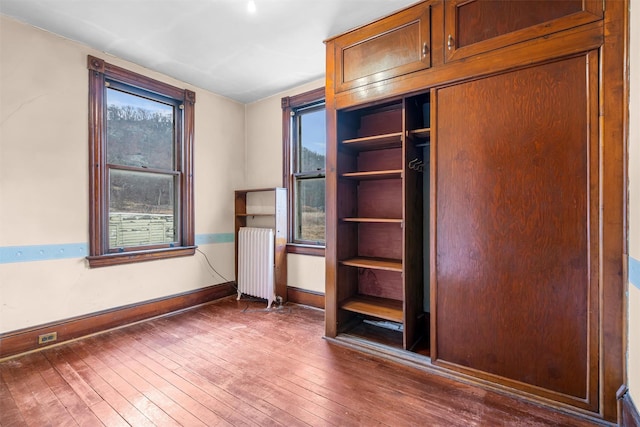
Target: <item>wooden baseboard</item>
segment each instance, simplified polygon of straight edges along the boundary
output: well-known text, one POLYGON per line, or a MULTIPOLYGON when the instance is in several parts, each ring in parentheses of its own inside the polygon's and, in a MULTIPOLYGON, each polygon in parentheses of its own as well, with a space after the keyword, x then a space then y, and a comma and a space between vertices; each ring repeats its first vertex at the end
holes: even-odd
POLYGON ((325 296, 323 293, 300 289, 298 288, 287 287, 287 301, 299 304, 301 304, 323 309, 325 308, 325 296))
POLYGON ((111 309, 28 328, 0 334, 0 359, 34 350, 44 348, 50 345, 60 343, 150 318, 172 313, 228 296, 237 293, 232 283, 224 283, 191 291, 111 309), (43 334, 53 333, 57 332, 57 338, 55 342, 44 344, 38 344, 38 337, 43 334))
POLYGON ((619 404, 618 408, 619 424, 622 427, 640 427, 640 413, 634 403, 628 391, 624 385, 618 393, 618 400, 619 404))

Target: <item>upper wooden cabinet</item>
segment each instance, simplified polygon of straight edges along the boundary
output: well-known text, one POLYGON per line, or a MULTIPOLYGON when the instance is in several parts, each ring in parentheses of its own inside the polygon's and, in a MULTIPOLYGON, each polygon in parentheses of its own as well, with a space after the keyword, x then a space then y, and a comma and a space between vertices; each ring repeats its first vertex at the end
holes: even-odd
POLYGON ((335 91, 340 92, 357 87, 420 70, 430 67, 431 61, 430 28, 430 3, 426 2, 406 9, 388 18, 360 28, 341 36, 335 40, 334 53, 335 75, 335 91))
POLYGON ((448 0, 445 4, 445 61, 457 60, 563 30, 602 19, 603 15, 603 2, 595 0, 524 0, 520 1, 506 0, 448 0))

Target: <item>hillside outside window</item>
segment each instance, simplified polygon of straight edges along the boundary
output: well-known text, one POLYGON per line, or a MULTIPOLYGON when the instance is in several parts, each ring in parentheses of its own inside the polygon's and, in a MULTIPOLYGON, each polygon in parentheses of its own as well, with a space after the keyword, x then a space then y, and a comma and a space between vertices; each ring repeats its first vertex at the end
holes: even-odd
POLYGON ((324 255, 318 249, 323 249, 325 242, 325 164, 326 142, 326 113, 323 88, 302 94, 282 99, 283 117, 285 184, 289 191, 290 245, 289 252, 317 255, 324 255))
POLYGON ((91 182, 90 249, 89 262, 92 267, 188 255, 194 254, 192 157, 194 93, 168 85, 109 64, 97 58, 89 57, 90 81, 90 175, 91 182))

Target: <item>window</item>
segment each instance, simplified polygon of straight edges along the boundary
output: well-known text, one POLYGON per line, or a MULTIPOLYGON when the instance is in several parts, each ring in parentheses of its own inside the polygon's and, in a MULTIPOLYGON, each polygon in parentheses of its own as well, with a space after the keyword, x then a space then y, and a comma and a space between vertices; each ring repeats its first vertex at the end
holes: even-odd
POLYGON ((177 88, 107 63, 100 59, 88 56, 89 80, 90 218, 90 243, 88 260, 91 267, 95 267, 190 255, 195 252, 194 233, 192 156, 195 92, 177 88))
POLYGON ((324 87, 304 94, 282 99, 283 115, 284 167, 284 185, 288 189, 289 205, 289 227, 290 245, 289 252, 324 255, 324 251, 319 251, 325 244, 325 163, 326 141, 326 119, 324 99, 324 87))

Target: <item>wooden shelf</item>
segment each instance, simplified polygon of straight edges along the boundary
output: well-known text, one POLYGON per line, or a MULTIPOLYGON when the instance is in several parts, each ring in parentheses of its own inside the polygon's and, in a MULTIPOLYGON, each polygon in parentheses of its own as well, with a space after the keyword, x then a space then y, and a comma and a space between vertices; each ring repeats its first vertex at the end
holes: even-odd
POLYGON ((402 132, 397 132, 395 133, 387 134, 358 138, 350 139, 342 141, 343 146, 360 151, 363 150, 375 150, 393 148, 400 148, 402 145, 402 132))
POLYGON ((342 221, 347 222, 373 223, 395 223, 402 224, 403 220, 400 218, 371 218, 351 217, 343 218, 342 217, 342 221))
MULTIPOLYGON (((238 278, 238 240, 240 228, 251 226, 265 226, 257 223, 268 223, 267 228, 274 229, 274 250, 275 260, 274 271, 275 291, 276 295, 282 297, 283 301, 287 301, 287 280, 286 257, 287 229, 287 192, 285 188, 277 187, 262 188, 238 190, 234 191, 235 253, 235 277, 238 278), (248 196, 255 193, 271 193, 262 196, 269 199, 269 204, 273 204, 271 212, 251 212, 252 206, 248 201, 248 196)), ((255 209, 265 211, 265 208, 256 207, 255 209)))
POLYGON ((403 321, 403 306, 402 301, 363 295, 358 295, 348 299, 342 303, 341 308, 345 310, 371 316, 390 321, 402 323, 403 321))
POLYGON ((345 173, 341 175, 344 178, 358 180, 369 180, 392 179, 400 179, 402 176, 402 172, 401 168, 396 170, 383 170, 377 171, 357 172, 353 172, 345 173))
POLYGON ((424 187, 422 177, 408 168, 408 164, 432 155, 419 146, 429 144, 431 131, 424 118, 424 105, 431 100, 431 92, 426 92, 363 106, 358 105, 333 111, 337 116, 336 128, 332 130, 333 154, 336 168, 327 172, 338 182, 332 188, 327 200, 332 209, 327 215, 327 227, 334 227, 333 241, 329 240, 328 245, 344 255, 331 261, 339 273, 327 281, 326 292, 328 296, 326 334, 330 337, 350 333, 356 325, 361 325, 362 339, 375 341, 381 332, 394 335, 396 347, 409 351, 423 332, 425 326, 417 320, 424 314, 424 264, 407 260, 423 258, 424 187))
POLYGON ((408 135, 414 136, 420 138, 429 138, 431 129, 429 128, 422 128, 420 129, 410 130, 408 135))
POLYGON ((360 257, 356 257, 341 261, 341 264, 354 267, 367 268, 390 271, 402 272, 402 261, 393 259, 382 258, 360 257))

